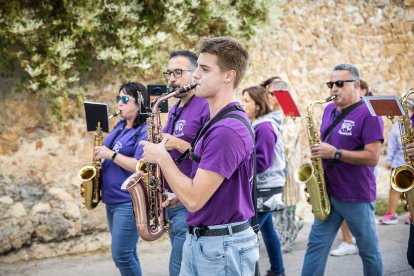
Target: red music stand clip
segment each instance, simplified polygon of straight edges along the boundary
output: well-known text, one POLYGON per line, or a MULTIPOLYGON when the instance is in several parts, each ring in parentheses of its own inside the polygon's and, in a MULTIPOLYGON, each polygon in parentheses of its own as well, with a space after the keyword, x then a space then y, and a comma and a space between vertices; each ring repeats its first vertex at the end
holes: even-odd
POLYGON ((285 116, 289 116, 293 119, 297 118, 295 117, 300 117, 300 113, 289 91, 285 90, 273 90, 273 92, 279 103, 285 115, 285 116))

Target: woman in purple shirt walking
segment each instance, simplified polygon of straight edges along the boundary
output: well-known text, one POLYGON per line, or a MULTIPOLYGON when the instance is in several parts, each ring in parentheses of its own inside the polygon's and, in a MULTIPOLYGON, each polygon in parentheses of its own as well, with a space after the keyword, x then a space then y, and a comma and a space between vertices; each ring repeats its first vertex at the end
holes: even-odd
POLYGON ((275 210, 280 210, 286 207, 282 200, 282 193, 286 178, 284 171, 286 162, 284 155, 284 147, 279 129, 277 117, 271 111, 268 96, 266 90, 260 86, 254 86, 243 90, 242 95, 242 106, 253 125, 256 139, 255 143, 256 149, 257 179, 257 206, 260 229, 269 257, 271 268, 267 272, 266 276, 284 275, 284 270, 280 240, 273 225, 272 216, 275 210))

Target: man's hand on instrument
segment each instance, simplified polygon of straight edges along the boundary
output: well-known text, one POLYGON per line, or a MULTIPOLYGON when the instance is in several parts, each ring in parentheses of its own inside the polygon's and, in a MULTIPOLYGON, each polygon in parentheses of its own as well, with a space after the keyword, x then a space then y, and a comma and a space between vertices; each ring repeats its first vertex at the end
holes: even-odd
POLYGON ((100 159, 111 159, 115 151, 111 150, 105 146, 98 146, 97 148, 96 146, 94 153, 95 159, 99 160, 100 159))
POLYGON ((176 150, 182 153, 190 147, 190 143, 186 142, 186 141, 176 137, 170 134, 166 133, 162 133, 162 137, 168 141, 165 143, 165 147, 167 151, 176 150))
POLYGON ((317 158, 330 159, 334 158, 334 156, 336 149, 335 147, 327 143, 322 142, 318 144, 316 144, 311 146, 311 158, 317 158))
POLYGON ((407 144, 406 147, 406 152, 408 156, 412 159, 414 159, 414 142, 407 144))
POLYGON ((165 148, 165 144, 168 142, 168 138, 164 138, 160 143, 156 144, 151 143, 147 141, 140 141, 138 145, 142 146, 144 151, 141 160, 139 160, 139 162, 144 163, 149 163, 158 164, 160 159, 166 156, 169 156, 169 154, 165 148))
POLYGON ((176 197, 174 193, 168 193, 169 195, 167 200, 166 200, 162 203, 162 207, 167 208, 172 208, 176 207, 181 204, 180 203, 179 199, 176 197))

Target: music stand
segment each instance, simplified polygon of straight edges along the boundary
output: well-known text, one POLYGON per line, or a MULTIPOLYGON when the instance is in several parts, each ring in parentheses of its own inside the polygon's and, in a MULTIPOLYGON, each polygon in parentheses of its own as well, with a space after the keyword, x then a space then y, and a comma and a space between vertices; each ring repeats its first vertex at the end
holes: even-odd
POLYGON ((377 95, 379 96, 363 96, 362 98, 369 110, 372 116, 385 116, 390 119, 393 120, 394 117, 399 116, 405 116, 405 111, 400 101, 397 96, 383 96, 377 95))
POLYGON ((300 117, 300 114, 296 104, 295 103, 289 91, 285 90, 273 90, 274 95, 277 99, 285 115, 286 116, 290 116, 294 121, 296 117, 300 117))
POLYGON ((99 123, 102 130, 104 132, 108 133, 109 131, 108 107, 107 104, 90 102, 84 102, 85 112, 86 115, 87 131, 96 131, 99 123))

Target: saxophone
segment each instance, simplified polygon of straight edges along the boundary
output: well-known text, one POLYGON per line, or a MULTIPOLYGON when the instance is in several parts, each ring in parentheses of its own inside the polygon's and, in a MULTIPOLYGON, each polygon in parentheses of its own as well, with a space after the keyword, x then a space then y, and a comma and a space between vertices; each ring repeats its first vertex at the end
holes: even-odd
MULTIPOLYGON (((136 166, 136 172, 126 179, 120 189, 127 189, 131 196, 136 223, 137 231, 142 239, 148 241, 153 241, 161 237, 163 233, 169 230, 169 224, 165 218, 165 211, 161 203, 167 199, 167 193, 163 183, 163 178, 160 167, 156 164, 138 162, 136 166)), ((171 89, 164 95, 156 99, 150 115, 147 119, 147 141, 154 143, 162 142, 160 113, 158 107, 162 102, 172 97, 184 94, 196 87, 197 84, 191 84, 182 87, 181 89, 171 92, 171 89)))
POLYGON ((396 120, 400 126, 401 142, 404 155, 405 164, 398 167, 393 170, 390 176, 390 182, 393 189, 400 193, 400 197, 405 204, 404 205, 406 211, 410 211, 411 215, 411 223, 414 223, 414 218, 413 220, 414 212, 414 162, 406 153, 406 148, 407 144, 414 142, 414 131, 411 125, 410 118, 407 110, 406 103, 409 95, 414 93, 414 88, 410 88, 404 92, 400 100, 400 101, 405 112, 405 115, 396 120))
MULTIPOLYGON (((329 215, 331 210, 331 206, 327 192, 323 167, 321 158, 315 158, 308 162, 301 164, 294 174, 294 178, 298 183, 302 183, 306 185, 305 191, 308 195, 306 200, 311 204, 314 215, 318 220, 325 221, 329 215)), ((307 108, 307 130, 309 143, 311 146, 320 143, 320 139, 313 122, 313 114, 312 109, 315 104, 321 104, 329 102, 336 98, 336 95, 333 95, 324 100, 315 100, 310 103, 307 108)))
MULTIPOLYGON (((91 210, 95 208, 99 203, 101 199, 100 191, 101 171, 102 166, 101 161, 93 157, 93 161, 92 165, 82 167, 79 172, 78 175, 82 182, 80 188, 80 194, 83 199, 83 203, 87 209, 91 210)), ((98 123, 97 128, 94 137, 94 149, 98 146, 103 146, 103 134, 100 121, 98 123)), ((108 119, 109 120, 119 115, 120 111, 118 110, 111 115, 108 119)))

